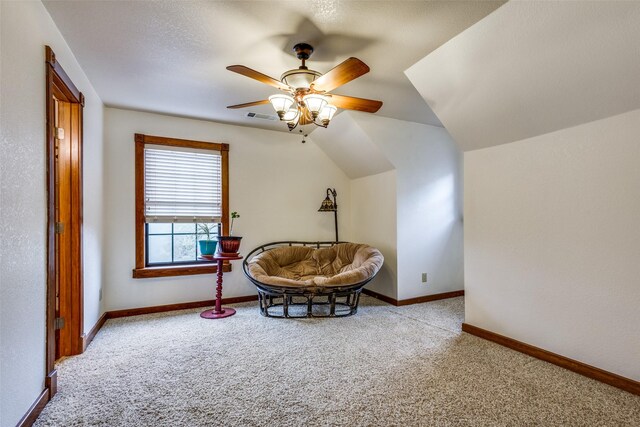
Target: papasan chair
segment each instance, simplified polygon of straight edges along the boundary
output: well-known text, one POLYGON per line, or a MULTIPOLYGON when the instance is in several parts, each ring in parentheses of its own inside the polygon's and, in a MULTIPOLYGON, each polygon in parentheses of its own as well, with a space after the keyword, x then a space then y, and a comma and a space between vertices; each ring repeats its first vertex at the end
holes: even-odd
POLYGON ((309 242, 284 241, 270 243, 257 247, 246 256, 242 266, 246 277, 257 287, 261 315, 268 317, 293 318, 318 317, 341 317, 353 315, 357 312, 360 293, 363 287, 376 276, 383 264, 384 258, 379 250, 368 245, 344 242, 309 242))

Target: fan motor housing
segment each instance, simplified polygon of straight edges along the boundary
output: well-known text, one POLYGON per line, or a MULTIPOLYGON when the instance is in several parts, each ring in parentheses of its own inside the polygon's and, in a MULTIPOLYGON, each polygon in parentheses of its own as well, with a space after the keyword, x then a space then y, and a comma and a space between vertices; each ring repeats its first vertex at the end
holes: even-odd
POLYGON ((314 50, 314 49, 310 44, 304 43, 296 43, 298 44, 294 45, 293 50, 296 54, 297 58, 301 60, 306 60, 310 57, 314 50))

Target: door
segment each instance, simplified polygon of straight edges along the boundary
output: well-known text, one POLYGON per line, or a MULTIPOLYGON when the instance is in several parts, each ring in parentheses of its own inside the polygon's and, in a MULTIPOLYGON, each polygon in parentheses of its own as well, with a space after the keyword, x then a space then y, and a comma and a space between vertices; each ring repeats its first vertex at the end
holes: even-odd
POLYGON ((57 375, 54 362, 61 357, 82 353, 84 349, 83 324, 82 241, 82 113, 84 98, 57 61, 52 50, 47 45, 45 49, 46 73, 46 102, 47 194, 47 374, 45 382, 52 398, 57 389, 57 375))
POLYGON ((56 319, 55 331, 56 351, 55 359, 75 354, 71 332, 72 328, 69 322, 72 317, 73 306, 72 291, 73 266, 71 261, 73 256, 72 245, 72 231, 73 227, 71 214, 72 208, 72 135, 72 104, 58 99, 54 97, 55 115, 54 145, 55 168, 55 231, 56 275, 55 279, 56 297, 55 307, 56 319))

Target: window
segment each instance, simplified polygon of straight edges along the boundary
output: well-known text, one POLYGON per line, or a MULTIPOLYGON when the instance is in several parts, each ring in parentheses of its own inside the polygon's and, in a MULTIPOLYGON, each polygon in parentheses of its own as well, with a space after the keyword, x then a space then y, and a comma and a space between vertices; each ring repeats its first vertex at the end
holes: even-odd
MULTIPOLYGON (((198 261, 198 257, 201 255, 197 241, 203 238, 202 234, 198 234, 198 224, 192 223, 146 223, 145 238, 145 256, 146 266, 176 265, 179 264, 191 264, 198 261)), ((206 224, 214 230, 217 228, 215 223, 206 224)), ((212 237, 214 238, 218 233, 213 233, 212 237)))
POLYGON ((199 260, 198 233, 199 225, 205 224, 216 229, 215 224, 220 224, 224 233, 228 233, 228 145, 135 134, 136 192, 136 264, 132 276, 138 278, 211 273, 217 270, 211 262, 199 260))

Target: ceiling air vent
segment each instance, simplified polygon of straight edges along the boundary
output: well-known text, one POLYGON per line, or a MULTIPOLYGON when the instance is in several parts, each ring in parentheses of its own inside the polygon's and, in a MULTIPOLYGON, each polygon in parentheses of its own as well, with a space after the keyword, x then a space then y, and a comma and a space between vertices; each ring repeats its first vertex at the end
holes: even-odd
POLYGON ((277 121, 279 117, 272 115, 263 114, 259 113, 249 112, 246 115, 246 117, 254 119, 260 119, 272 121, 277 121))

